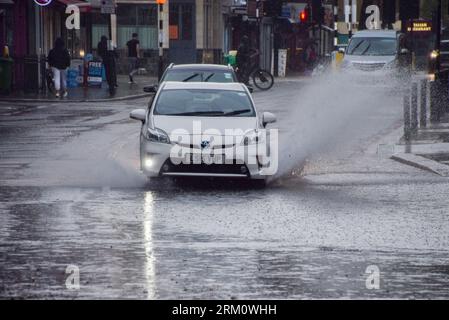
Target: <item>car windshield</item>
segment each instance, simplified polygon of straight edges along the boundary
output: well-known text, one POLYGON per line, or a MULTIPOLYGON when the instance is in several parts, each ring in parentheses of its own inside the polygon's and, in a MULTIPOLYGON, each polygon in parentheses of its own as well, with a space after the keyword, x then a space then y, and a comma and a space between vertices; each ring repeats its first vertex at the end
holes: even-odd
POLYGON ((395 55, 397 50, 397 43, 396 39, 392 38, 352 38, 347 51, 348 55, 369 56, 388 56, 395 55))
POLYGON ((232 73, 228 71, 218 70, 209 71, 199 70, 172 70, 167 71, 162 81, 168 81, 191 82, 203 82, 226 83, 230 83, 235 82, 232 73))
POLYGON ((247 93, 242 91, 193 89, 175 89, 162 91, 159 96, 154 109, 154 115, 183 116, 200 116, 223 117, 255 117, 255 112, 252 103, 247 93))

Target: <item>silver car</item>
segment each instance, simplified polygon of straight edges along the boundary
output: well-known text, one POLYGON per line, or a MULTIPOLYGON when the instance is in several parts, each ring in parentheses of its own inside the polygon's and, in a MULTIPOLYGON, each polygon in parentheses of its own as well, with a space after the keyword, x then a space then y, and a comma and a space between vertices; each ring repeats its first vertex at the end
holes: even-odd
POLYGON ((409 52, 405 46, 404 36, 396 31, 392 30, 367 30, 357 32, 353 35, 345 52, 345 55, 341 65, 341 71, 354 76, 358 79, 362 78, 369 79, 373 79, 378 78, 381 82, 388 78, 395 78, 402 76, 407 65, 407 56, 409 52))
POLYGON ((254 102, 246 86, 239 83, 162 82, 148 109, 138 109, 131 112, 130 117, 142 122, 140 138, 140 150, 141 170, 149 177, 172 176, 192 176, 242 178, 264 181, 277 170, 277 152, 273 146, 277 141, 277 135, 270 130, 265 129, 266 125, 276 121, 275 116, 267 111, 259 115, 254 106, 254 102))

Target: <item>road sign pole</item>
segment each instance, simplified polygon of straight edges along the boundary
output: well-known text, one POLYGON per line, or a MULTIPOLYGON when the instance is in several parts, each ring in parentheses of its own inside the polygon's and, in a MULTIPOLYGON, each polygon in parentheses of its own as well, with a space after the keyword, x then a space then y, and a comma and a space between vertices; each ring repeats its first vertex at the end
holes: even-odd
POLYGON ((115 14, 115 9, 116 5, 115 0, 101 0, 101 12, 102 14, 106 14, 108 17, 108 34, 109 40, 112 40, 112 15, 115 14))

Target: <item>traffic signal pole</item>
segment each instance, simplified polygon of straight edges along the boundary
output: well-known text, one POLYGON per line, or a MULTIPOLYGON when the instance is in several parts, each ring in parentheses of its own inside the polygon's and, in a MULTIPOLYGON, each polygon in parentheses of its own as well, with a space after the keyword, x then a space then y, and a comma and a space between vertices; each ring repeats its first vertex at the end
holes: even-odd
POLYGON ((159 81, 162 77, 164 71, 163 52, 163 40, 164 36, 163 29, 163 15, 165 0, 157 0, 158 8, 158 26, 159 32, 158 36, 159 40, 159 49, 158 70, 158 79, 159 81))

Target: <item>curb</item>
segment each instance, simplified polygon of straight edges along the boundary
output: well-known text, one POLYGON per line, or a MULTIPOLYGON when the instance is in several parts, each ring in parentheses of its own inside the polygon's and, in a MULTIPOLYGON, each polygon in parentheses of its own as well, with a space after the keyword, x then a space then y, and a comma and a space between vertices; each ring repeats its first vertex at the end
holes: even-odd
POLYGON ((413 154, 409 154, 403 153, 405 154, 397 154, 392 156, 391 159, 407 165, 408 165, 437 174, 443 177, 449 177, 449 166, 445 165, 433 160, 425 158, 425 157, 413 154))
POLYGON ((103 102, 120 101, 136 99, 152 96, 152 93, 144 93, 140 94, 118 97, 107 98, 101 99, 80 99, 76 100, 60 99, 32 99, 16 98, 18 99, 10 98, 0 98, 0 102, 25 102, 48 103, 80 103, 99 102, 103 102))
MULTIPOLYGON (((274 80, 275 85, 277 83, 294 82, 303 82, 309 80, 309 78, 303 77, 287 78, 289 77, 275 77, 274 80)), ((311 77, 310 78, 311 80, 311 77)))

